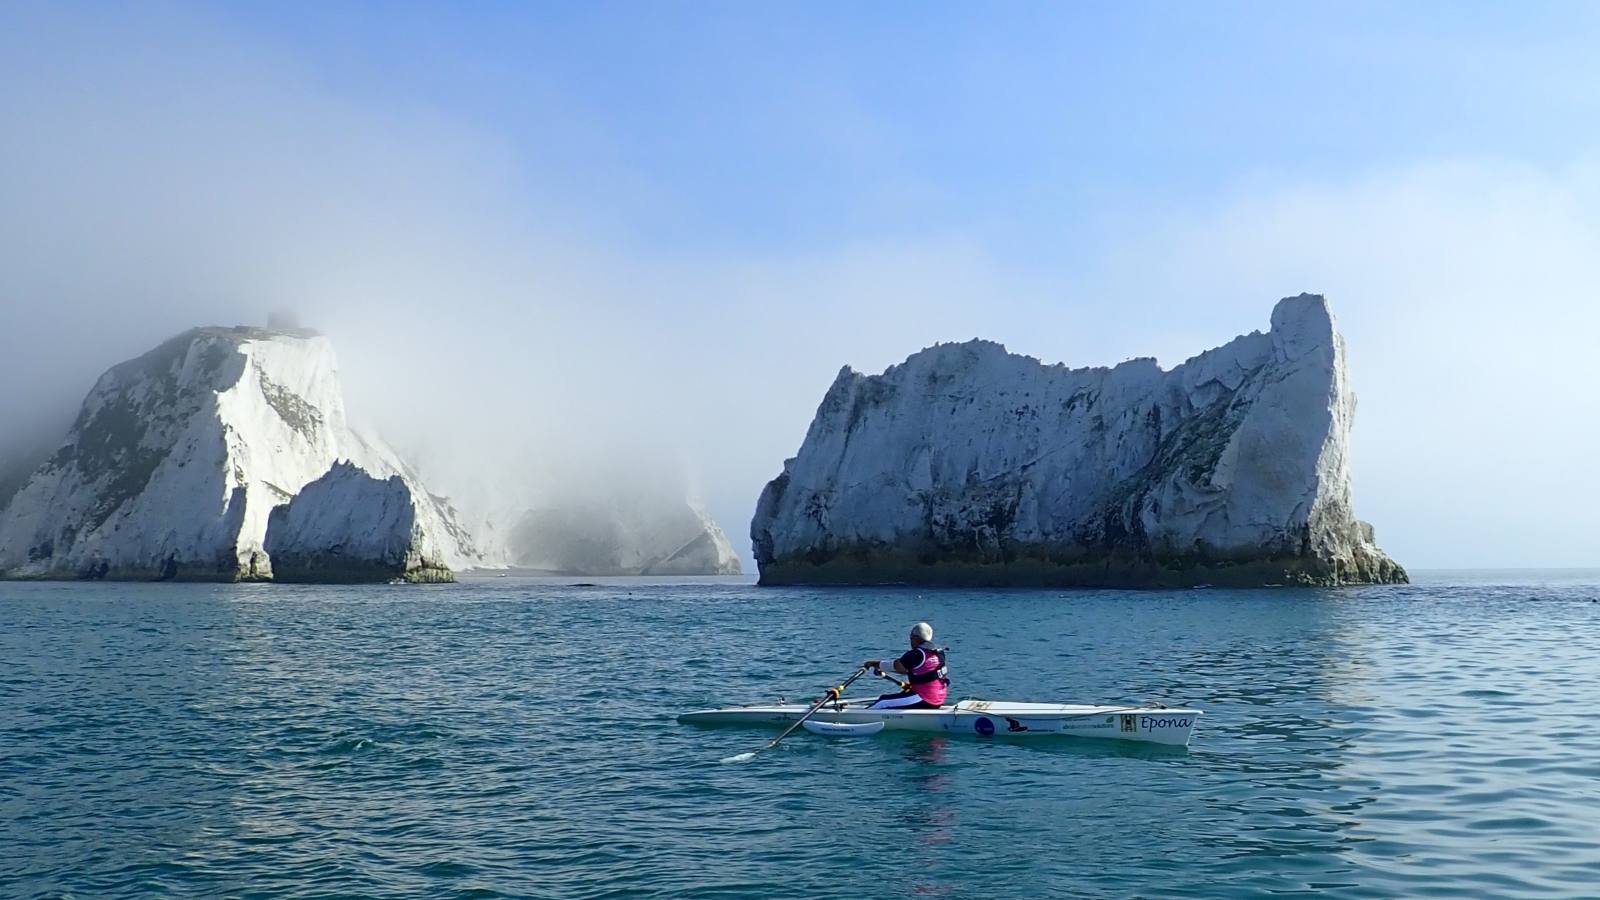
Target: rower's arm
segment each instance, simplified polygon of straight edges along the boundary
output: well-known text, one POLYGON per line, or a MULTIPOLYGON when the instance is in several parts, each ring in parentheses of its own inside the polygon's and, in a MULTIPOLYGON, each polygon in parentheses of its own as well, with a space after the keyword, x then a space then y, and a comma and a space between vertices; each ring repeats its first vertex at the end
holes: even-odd
POLYGON ((910 653, 906 653, 892 660, 892 671, 904 675, 909 675, 911 671, 906 664, 906 660, 910 653))
POLYGON ((898 674, 911 674, 898 657, 888 661, 891 665, 885 665, 885 659, 874 659, 863 661, 862 668, 888 669, 898 674))

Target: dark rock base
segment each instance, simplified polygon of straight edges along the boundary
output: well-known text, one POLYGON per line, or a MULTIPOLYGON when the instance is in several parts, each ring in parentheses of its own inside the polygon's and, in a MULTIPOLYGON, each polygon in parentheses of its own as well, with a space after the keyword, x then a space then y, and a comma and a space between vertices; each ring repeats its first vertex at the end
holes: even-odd
POLYGON ((404 582, 411 583, 454 583, 455 579, 453 572, 443 565, 429 564, 407 567, 338 556, 322 555, 312 559, 273 559, 273 581, 281 583, 306 583, 339 584, 404 582))
POLYGON ((1287 555, 1248 558, 1148 557, 1118 553, 1079 553, 1068 559, 1018 554, 1006 559, 968 560, 935 557, 899 549, 875 547, 760 561, 759 585, 883 585, 894 584, 965 587, 1062 587, 1151 589, 1208 586, 1243 587, 1299 586, 1304 587, 1410 583, 1404 569, 1385 556, 1361 553, 1335 560, 1287 555))

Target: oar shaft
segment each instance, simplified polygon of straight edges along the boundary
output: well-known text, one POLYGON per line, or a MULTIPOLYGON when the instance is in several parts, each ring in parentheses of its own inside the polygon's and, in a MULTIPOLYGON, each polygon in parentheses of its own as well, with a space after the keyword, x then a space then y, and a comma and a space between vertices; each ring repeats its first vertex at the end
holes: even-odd
POLYGON ((831 700, 837 700, 846 688, 866 672, 866 667, 857 669, 853 674, 840 685, 836 692, 832 690, 826 695, 811 706, 807 712, 762 749, 769 749, 775 746, 807 720, 831 700))
POLYGON ((889 681, 899 687, 902 691, 909 690, 910 686, 909 682, 904 682, 880 670, 876 671, 877 676, 889 681))

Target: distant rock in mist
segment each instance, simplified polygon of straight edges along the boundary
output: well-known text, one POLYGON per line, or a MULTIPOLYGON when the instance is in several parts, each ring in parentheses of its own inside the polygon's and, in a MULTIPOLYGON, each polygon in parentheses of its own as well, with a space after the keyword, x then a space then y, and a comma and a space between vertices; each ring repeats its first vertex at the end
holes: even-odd
POLYGON ((513 565, 568 575, 738 575, 742 567, 723 530, 696 504, 684 498, 664 498, 647 492, 612 494, 597 489, 593 495, 567 496, 562 502, 526 512, 518 519, 507 535, 507 556, 513 565))
POLYGON ((418 559, 418 574, 477 564, 482 558, 446 503, 429 494, 397 455, 376 438, 359 435, 347 425, 331 342, 306 329, 196 328, 104 373, 84 401, 65 442, 27 480, 0 512, 0 577, 205 580, 272 580, 275 566, 267 545, 269 517, 315 481, 318 487, 284 518, 284 548, 294 548, 296 576, 316 578, 314 561, 333 551, 350 565, 333 580, 346 580, 359 560, 371 564, 371 578, 410 576, 410 559, 418 559))
POLYGON ((1269 333, 1251 333, 1165 372, 1150 358, 1101 369, 1047 366, 987 341, 936 345, 873 377, 842 369, 817 411, 799 452, 763 490, 750 532, 763 584, 912 582, 931 584, 1132 586, 1405 583, 1406 572, 1375 546, 1371 527, 1353 516, 1347 439, 1356 404, 1345 370, 1344 342, 1323 297, 1302 294, 1276 304, 1269 333))

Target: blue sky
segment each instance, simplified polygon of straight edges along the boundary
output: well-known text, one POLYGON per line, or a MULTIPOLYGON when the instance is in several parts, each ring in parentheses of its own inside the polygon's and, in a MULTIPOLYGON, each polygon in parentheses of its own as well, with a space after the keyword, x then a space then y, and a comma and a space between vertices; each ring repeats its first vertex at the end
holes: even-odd
POLYGON ((227 18, 286 47, 329 89, 441 110, 491 130, 508 144, 538 191, 580 204, 642 246, 703 245, 754 248, 830 245, 857 231, 910 234, 941 226, 977 230, 1028 259, 1066 237, 1093 233, 1094 216, 1126 205, 1200 208, 1242 184, 1341 177, 1422 160, 1471 156, 1559 166, 1600 136, 1600 91, 1592 51, 1600 10, 1591 5, 1422 4, 834 4, 660 3, 626 4, 325 4, 323 9, 271 2, 234 8, 227 18))
POLYGON ((841 364, 875 371, 934 341, 986 336, 1048 361, 1088 366, 1155 354, 1165 366, 1265 323, 1277 297, 1325 291, 1341 319, 1361 404, 1354 435, 1357 509, 1396 557, 1410 565, 1600 565, 1600 489, 1581 478, 1600 433, 1592 354, 1600 251, 1600 8, 1592 4, 451 4, 7 4, 0 17, 0 231, 0 409, 18 421, 72 405, 98 370, 198 321, 259 320, 271 307, 297 307, 339 342, 352 408, 445 460, 499 445, 514 459, 589 455, 596 443, 683 459, 740 549, 755 495, 797 445, 819 397, 841 364), (412 426, 419 397, 457 418, 448 436, 412 426))

